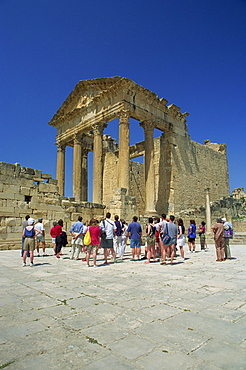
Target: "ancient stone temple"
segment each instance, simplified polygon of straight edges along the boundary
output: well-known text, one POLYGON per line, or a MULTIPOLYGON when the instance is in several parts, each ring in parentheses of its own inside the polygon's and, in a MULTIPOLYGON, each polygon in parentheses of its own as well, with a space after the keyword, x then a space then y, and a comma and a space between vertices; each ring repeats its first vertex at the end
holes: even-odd
POLYGON ((209 191, 210 201, 229 195, 229 187, 226 148, 225 144, 216 144, 206 140, 204 145, 192 141, 188 133, 186 122, 187 113, 181 113, 180 108, 173 104, 169 105, 167 100, 159 97, 154 93, 126 78, 118 77, 110 77, 90 80, 80 81, 73 90, 48 124, 57 128, 56 144, 57 148, 57 177, 60 196, 64 194, 65 162, 65 151, 67 146, 73 147, 73 196, 77 202, 87 201, 88 175, 88 152, 93 152, 93 203, 104 204, 110 210, 115 192, 131 197, 136 197, 137 213, 145 216, 164 213, 176 213, 203 204, 209 191), (130 119, 137 120, 144 131, 144 141, 135 144, 130 146, 130 133, 129 125, 130 119), (118 118, 119 142, 104 134, 104 130, 109 122, 118 118), (144 155, 144 164, 134 162, 133 158, 144 155), (153 133, 155 128, 162 132, 160 137, 154 138, 153 133))

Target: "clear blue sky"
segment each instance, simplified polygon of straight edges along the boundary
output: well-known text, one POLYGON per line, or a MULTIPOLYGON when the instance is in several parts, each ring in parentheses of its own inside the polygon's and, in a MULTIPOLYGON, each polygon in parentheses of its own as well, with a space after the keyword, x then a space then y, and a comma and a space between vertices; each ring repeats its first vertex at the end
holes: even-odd
MULTIPOLYGON (((245 133, 246 63, 246 0, 240 0, 87 0, 0 0, 0 121, 1 125, 0 148, 0 161, 11 163, 19 163, 23 166, 39 169, 55 176, 56 160, 55 129, 47 124, 69 94, 80 80, 112 76, 120 76, 129 78, 181 108, 182 113, 186 111, 190 113, 187 119, 188 128, 191 139, 201 143, 206 139, 219 143, 227 143, 230 182, 231 190, 237 187, 246 187, 246 172, 244 166, 246 155, 245 133)), ((67 168, 71 173, 71 162, 72 152, 67 150, 67 168)), ((67 180, 66 195, 71 196, 71 181, 67 180)), ((132 135, 131 142, 141 141, 140 134, 132 135)), ((117 123, 110 123, 108 133, 114 132, 117 123)))

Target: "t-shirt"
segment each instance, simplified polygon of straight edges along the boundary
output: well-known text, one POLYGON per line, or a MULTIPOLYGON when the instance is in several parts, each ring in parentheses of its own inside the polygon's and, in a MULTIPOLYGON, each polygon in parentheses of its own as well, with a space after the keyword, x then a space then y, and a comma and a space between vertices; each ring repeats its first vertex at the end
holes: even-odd
POLYGON ((114 230, 116 230, 116 236, 121 236, 122 232, 122 223, 119 221, 115 221, 114 224, 114 230))
POLYGON ((100 228, 101 230, 106 232, 106 239, 113 239, 114 233, 114 226, 115 228, 114 222, 109 219, 106 218, 105 220, 101 221, 100 226, 100 228))
POLYGON ((98 226, 89 226, 89 228, 91 239, 91 243, 92 245, 96 245, 100 244, 100 227, 98 226))
POLYGON ((158 225, 159 225, 158 232, 159 230, 159 234, 165 233, 164 232, 165 226, 167 222, 166 220, 162 220, 158 225))
POLYGON ((43 223, 39 222, 34 226, 41 232, 41 233, 37 235, 42 235, 44 230, 45 230, 43 223))
POLYGON ((176 225, 172 222, 167 222, 169 223, 166 223, 164 231, 165 234, 167 231, 168 235, 172 238, 175 238, 176 237, 178 233, 178 229, 176 225))
POLYGON ((50 233, 50 234, 52 238, 56 238, 56 237, 61 235, 62 231, 62 227, 61 226, 57 224, 57 225, 51 228, 50 233))
POLYGON ((75 222, 72 226, 70 230, 70 233, 77 233, 82 234, 83 232, 84 226, 82 222, 78 221, 76 222, 75 222))
POLYGON ((191 224, 188 230, 188 234, 190 238, 196 238, 196 226, 193 224, 191 224))
POLYGON ((140 239, 141 237, 140 233, 142 233, 142 229, 140 224, 137 222, 133 222, 128 225, 127 232, 131 233, 130 234, 130 239, 140 239))

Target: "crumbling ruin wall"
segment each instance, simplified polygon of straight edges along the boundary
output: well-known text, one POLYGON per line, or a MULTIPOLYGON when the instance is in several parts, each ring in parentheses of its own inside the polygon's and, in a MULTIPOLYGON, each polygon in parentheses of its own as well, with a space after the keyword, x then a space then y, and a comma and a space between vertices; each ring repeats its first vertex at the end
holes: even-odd
POLYGON ((21 244, 22 224, 27 213, 36 220, 42 216, 46 232, 46 240, 51 243, 51 238, 48 234, 54 220, 58 221, 60 218, 64 220, 64 229, 69 231, 72 223, 76 221, 79 215, 82 215, 84 221, 89 220, 92 216, 101 219, 104 215, 105 206, 86 202, 77 203, 73 198, 62 197, 58 194, 57 181, 48 174, 44 174, 39 170, 23 167, 18 164, 11 164, 0 162, 0 249, 16 248, 20 248, 21 244))
POLYGON ((204 203, 205 195, 205 189, 210 188, 210 201, 214 201, 224 196, 226 197, 230 195, 229 186, 228 168, 226 150, 225 144, 218 144, 207 142, 203 145, 193 141, 187 136, 183 136, 176 134, 174 142, 168 142, 167 138, 166 150, 169 150, 172 163, 172 173, 170 179, 170 191, 173 191, 173 211, 177 213, 183 210, 199 206, 204 203))

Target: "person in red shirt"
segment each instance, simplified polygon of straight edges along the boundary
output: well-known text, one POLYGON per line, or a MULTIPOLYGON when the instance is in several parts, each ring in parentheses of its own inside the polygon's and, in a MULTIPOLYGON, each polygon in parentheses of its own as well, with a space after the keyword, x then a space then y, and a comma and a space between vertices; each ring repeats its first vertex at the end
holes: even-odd
POLYGON ((86 258, 87 266, 88 267, 90 266, 89 263, 91 252, 93 255, 93 263, 95 268, 96 266, 96 261, 97 251, 99 247, 100 243, 100 227, 98 226, 98 222, 96 219, 92 218, 90 221, 90 223, 88 229, 90 233, 91 240, 91 244, 87 246, 86 258))
POLYGON ((62 220, 59 220, 57 224, 56 220, 54 223, 53 221, 53 226, 50 230, 50 234, 52 238, 53 247, 54 251, 54 255, 55 254, 57 258, 60 258, 59 252, 57 250, 57 237, 62 235, 62 226, 60 224, 62 220))

